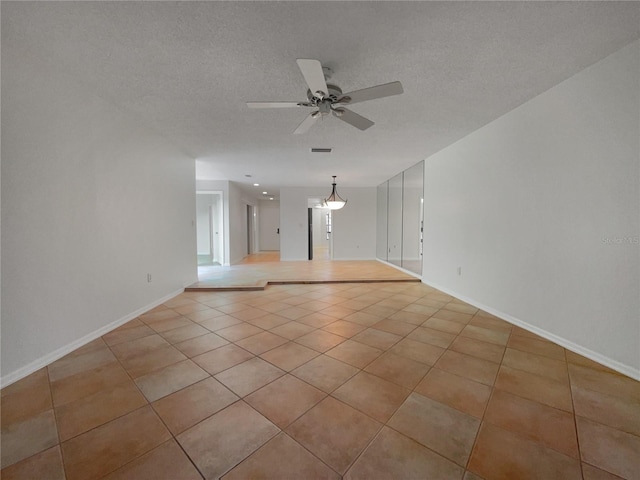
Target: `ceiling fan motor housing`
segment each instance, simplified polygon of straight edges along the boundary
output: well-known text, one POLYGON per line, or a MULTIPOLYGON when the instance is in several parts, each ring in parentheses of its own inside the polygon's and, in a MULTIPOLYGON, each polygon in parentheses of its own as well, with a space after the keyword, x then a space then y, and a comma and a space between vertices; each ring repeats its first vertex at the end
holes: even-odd
POLYGON ((323 101, 327 101, 330 103, 334 103, 342 96, 342 92, 341 88, 335 85, 331 84, 327 84, 328 95, 323 97, 319 97, 310 90, 307 90, 307 97, 310 102, 316 105, 320 104, 323 101))

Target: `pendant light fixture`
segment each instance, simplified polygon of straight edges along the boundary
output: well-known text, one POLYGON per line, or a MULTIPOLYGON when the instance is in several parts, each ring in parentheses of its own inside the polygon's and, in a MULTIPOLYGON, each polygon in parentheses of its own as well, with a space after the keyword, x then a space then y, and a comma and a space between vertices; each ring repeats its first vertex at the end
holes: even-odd
POLYGON ((336 176, 332 176, 333 180, 332 187, 332 191, 329 197, 324 200, 324 206, 332 210, 337 210, 343 208, 347 201, 341 198, 338 194, 336 190, 336 181, 335 183, 336 176))

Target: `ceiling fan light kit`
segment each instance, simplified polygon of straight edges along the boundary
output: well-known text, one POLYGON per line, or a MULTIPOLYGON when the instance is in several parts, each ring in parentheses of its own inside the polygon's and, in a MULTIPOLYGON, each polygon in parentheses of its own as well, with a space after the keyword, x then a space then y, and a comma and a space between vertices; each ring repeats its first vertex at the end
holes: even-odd
POLYGON ((404 93, 400 81, 389 83, 354 91, 343 95, 342 89, 336 85, 326 83, 326 79, 330 77, 331 70, 322 66, 318 60, 310 59, 297 59, 297 63, 308 86, 307 95, 307 101, 299 102, 247 102, 248 108, 292 108, 305 107, 314 109, 295 130, 293 134, 300 134, 308 131, 317 119, 331 114, 335 117, 363 131, 373 126, 374 122, 342 106, 404 93))

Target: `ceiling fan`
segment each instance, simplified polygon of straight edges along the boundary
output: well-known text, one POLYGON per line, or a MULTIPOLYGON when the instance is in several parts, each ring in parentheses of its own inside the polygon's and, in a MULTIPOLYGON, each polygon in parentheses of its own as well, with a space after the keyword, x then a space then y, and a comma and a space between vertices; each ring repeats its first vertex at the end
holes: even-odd
POLYGON ((287 108, 306 107, 314 109, 292 133, 297 134, 305 133, 319 118, 330 114, 351 125, 361 130, 365 130, 374 125, 374 122, 342 106, 404 93, 401 83, 397 81, 354 91, 344 94, 337 85, 327 84, 325 74, 329 69, 324 69, 318 60, 310 59, 297 59, 297 63, 308 86, 306 101, 297 102, 293 101, 287 102, 247 102, 248 108, 287 108))

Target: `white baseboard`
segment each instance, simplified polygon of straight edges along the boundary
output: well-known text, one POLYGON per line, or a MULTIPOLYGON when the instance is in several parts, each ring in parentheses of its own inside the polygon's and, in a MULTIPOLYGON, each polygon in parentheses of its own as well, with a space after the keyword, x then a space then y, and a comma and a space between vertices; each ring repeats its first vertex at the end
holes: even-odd
POLYGON ((337 258, 339 257, 334 257, 329 260, 334 261, 357 261, 361 262, 370 261, 376 260, 372 258, 352 257, 343 257, 337 258))
POLYGON ((171 293, 133 312, 74 341, 46 355, 35 360, 23 367, 0 378, 0 388, 3 388, 27 376, 61 358, 79 348, 109 332, 170 299, 184 292, 184 287, 171 293))
POLYGON ((387 261, 376 258, 377 261, 384 264, 394 268, 414 277, 420 279, 425 283, 427 283, 422 280, 422 275, 405 269, 399 266, 394 264, 387 261))
POLYGON ((426 281, 422 278, 423 283, 485 311, 510 323, 542 337, 563 347, 620 373, 636 380, 640 380, 640 369, 627 365, 600 354, 540 328, 523 321, 510 315, 483 304, 440 285, 426 281))

